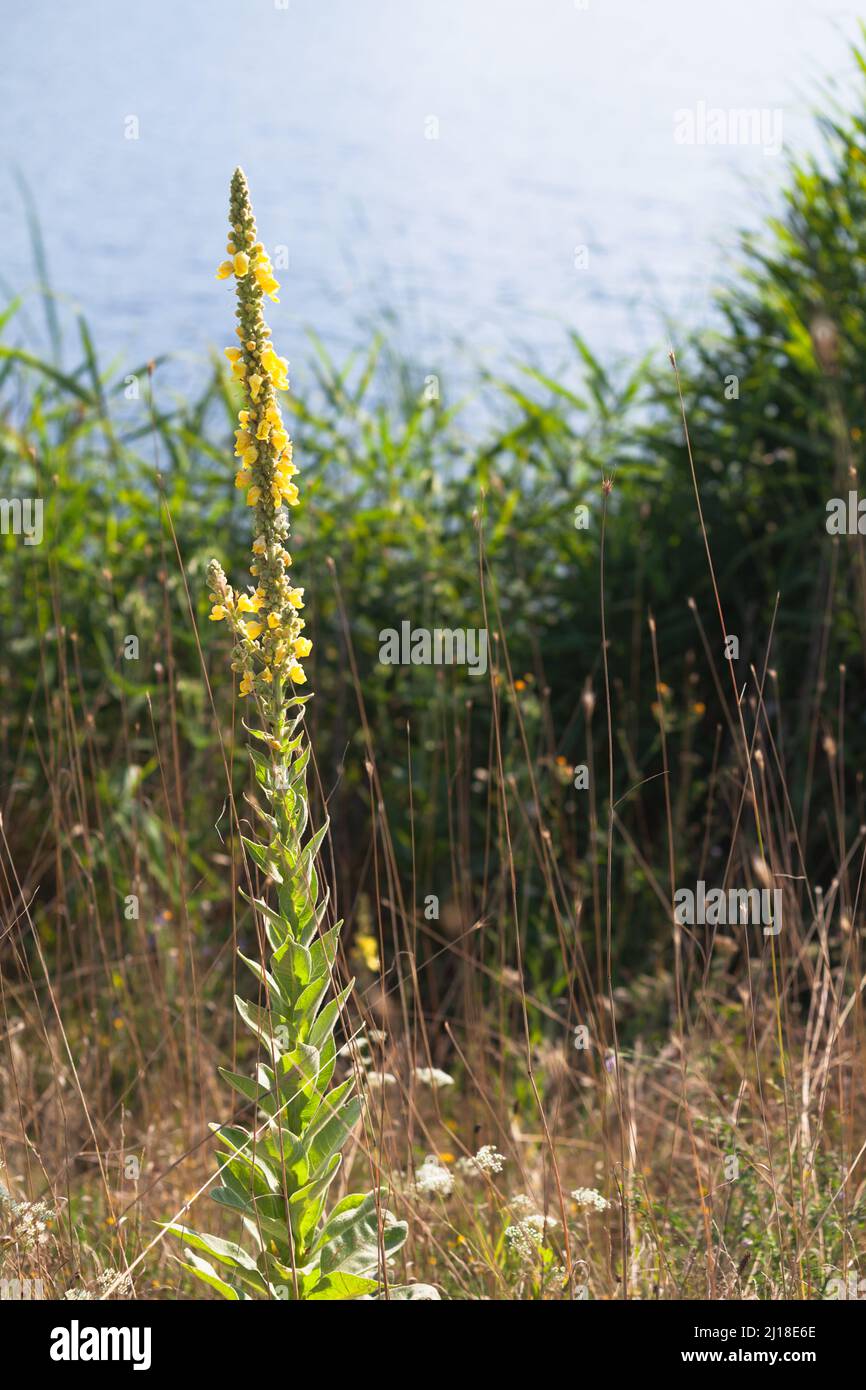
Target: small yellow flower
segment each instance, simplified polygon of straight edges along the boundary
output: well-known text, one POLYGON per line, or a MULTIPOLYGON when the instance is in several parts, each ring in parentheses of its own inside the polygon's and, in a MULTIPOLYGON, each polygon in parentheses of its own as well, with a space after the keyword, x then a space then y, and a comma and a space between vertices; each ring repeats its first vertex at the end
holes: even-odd
POLYGON ((299 658, 304 658, 309 655, 312 649, 312 643, 310 639, 305 637, 300 637, 295 639, 292 645, 295 656, 299 658))
POLYGON ((378 951, 378 943, 372 935, 365 933, 357 933, 354 944, 366 967, 373 973, 377 973, 380 968, 380 961, 378 951))
POLYGON ((258 486, 254 485, 249 488, 246 499, 246 505, 252 507, 256 506, 261 496, 261 490, 258 486))
POLYGON ((254 373, 249 379, 248 383, 252 400, 257 402, 264 380, 259 373, 254 373))
POLYGON ((295 663, 289 668, 288 675, 293 684, 302 684, 306 682, 306 675, 302 668, 299 664, 295 663))
POLYGON ((245 594, 240 596, 237 607, 239 612, 244 612, 257 613, 261 608, 264 600, 257 594, 251 597, 245 594))
POLYGON ((239 348, 231 347, 224 349, 224 353, 230 363, 235 363, 240 357, 241 353, 239 348))
POLYGON ((303 607, 302 597, 304 592, 304 588, 298 588, 290 591, 288 597, 289 604, 297 610, 303 607))
POLYGON ((216 273, 216 278, 221 280, 230 277, 234 272, 234 268, 231 261, 224 261, 219 266, 216 273))
POLYGON ((268 684, 272 683, 273 679, 272 671, 267 666, 261 674, 261 678, 268 684))
POLYGON ((242 629, 249 640, 254 641, 260 635, 263 630, 263 625, 259 622, 249 622, 245 624, 241 624, 242 629))
POLYGON ((243 277, 248 273, 249 267, 249 258, 245 252, 237 252, 233 259, 233 267, 235 275, 239 278, 243 277))
POLYGON ((245 467, 250 467, 259 459, 258 451, 252 444, 249 447, 244 449, 242 456, 243 462, 245 467))
POLYGON ((261 357, 262 365, 272 380, 275 389, 288 389, 288 361, 278 356, 273 347, 269 344, 262 352, 261 357))
POLYGON ((211 621, 219 621, 224 620, 227 616, 227 611, 223 605, 218 604, 213 607, 209 616, 211 621))
POLYGON ((277 630, 280 626, 280 618, 275 612, 269 613, 267 618, 268 626, 271 630, 277 630))
POLYGON ((246 671, 240 683, 239 692, 242 697, 250 694, 253 689, 254 685, 252 674, 246 671))

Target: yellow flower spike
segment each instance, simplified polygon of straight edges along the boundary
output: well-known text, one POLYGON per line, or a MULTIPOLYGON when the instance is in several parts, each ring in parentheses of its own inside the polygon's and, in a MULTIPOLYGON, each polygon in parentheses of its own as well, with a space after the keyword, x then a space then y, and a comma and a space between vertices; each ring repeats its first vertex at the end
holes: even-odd
MULTIPOLYGON (((279 287, 270 258, 258 237, 244 177, 238 170, 232 184, 228 261, 223 273, 237 276, 237 345, 224 350, 244 397, 235 432, 234 452, 238 462, 234 476, 235 486, 245 494, 246 505, 254 510, 252 553, 249 572, 258 588, 233 597, 232 604, 238 616, 258 615, 258 620, 234 623, 238 643, 232 657, 238 671, 244 674, 244 693, 267 686, 289 690, 289 680, 298 686, 307 680, 299 659, 308 655, 313 643, 301 637, 303 590, 290 587, 285 578, 292 560, 286 545, 290 533, 288 509, 300 503, 298 487, 292 480, 298 470, 292 461, 292 444, 278 404, 276 392, 288 388, 288 360, 278 353, 262 311, 266 294, 274 298, 279 287)), ((212 585, 214 604, 229 616, 228 585, 223 577, 212 585)))
POLYGON ((226 279, 234 273, 234 268, 231 261, 224 261, 219 266, 216 272, 216 278, 220 280, 226 279))

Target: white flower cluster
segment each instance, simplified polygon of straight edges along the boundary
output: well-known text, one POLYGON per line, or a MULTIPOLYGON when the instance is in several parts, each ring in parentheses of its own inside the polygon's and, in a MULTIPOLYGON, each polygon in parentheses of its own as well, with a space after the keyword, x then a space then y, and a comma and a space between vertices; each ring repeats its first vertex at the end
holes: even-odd
POLYGON ((532 1263, 536 1259, 539 1248, 547 1232, 559 1224, 554 1218, 536 1213, 524 1216, 515 1224, 505 1229, 505 1238, 510 1250, 524 1263, 532 1263))
POLYGON ((22 1252, 44 1246, 49 1240, 48 1223, 56 1218, 56 1212, 46 1203, 42 1201, 32 1203, 25 1200, 15 1201, 5 1189, 0 1188, 0 1205, 4 1209, 9 1225, 7 1239, 22 1252))
POLYGON ((498 1152, 494 1145, 484 1145, 478 1151, 476 1155, 459 1159, 456 1167, 464 1177, 472 1177, 500 1173, 503 1169, 506 1160, 505 1156, 498 1152))
POLYGON ((582 1187, 574 1190, 570 1194, 573 1201, 580 1207, 602 1212, 608 1209, 610 1205, 609 1201, 594 1189, 582 1187))
POLYGON ((76 1289, 70 1289, 65 1292, 64 1297, 68 1301, 99 1300, 110 1290, 112 1298, 119 1299, 132 1296, 133 1290, 133 1282, 131 1276, 127 1274, 120 1275, 116 1272, 111 1270, 103 1270, 96 1278, 92 1285, 86 1285, 76 1289))
POLYGON ((454 1176, 435 1154, 428 1154, 417 1171, 415 1183, 416 1191, 421 1195, 436 1195, 447 1197, 451 1195, 454 1185, 454 1176))
POLYGON ((434 1090, 450 1086, 454 1084, 452 1077, 439 1068, 415 1068, 413 1075, 416 1081, 424 1085, 428 1085, 434 1090))

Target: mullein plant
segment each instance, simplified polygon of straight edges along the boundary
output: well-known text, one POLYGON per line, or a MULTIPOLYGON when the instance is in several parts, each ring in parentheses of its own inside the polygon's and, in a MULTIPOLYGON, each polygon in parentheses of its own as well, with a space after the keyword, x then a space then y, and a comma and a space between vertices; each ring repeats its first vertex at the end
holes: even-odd
POLYGON ((221 1162, 213 1199, 239 1219, 243 1244, 197 1233, 174 1221, 166 1228, 185 1243, 185 1266, 226 1298, 339 1299, 424 1296, 420 1289, 388 1287, 387 1265, 408 1232, 384 1207, 384 1192, 345 1196, 326 1214, 327 1195, 341 1167, 343 1145, 361 1117, 362 1105, 353 1076, 331 1087, 337 1056, 334 1032, 353 984, 336 991, 332 978, 341 925, 325 926, 328 891, 321 892, 315 863, 328 824, 309 834, 306 770, 311 751, 301 728, 306 697, 296 692, 306 680, 301 662, 312 649, 300 613, 304 591, 291 581, 288 510, 299 502, 291 444, 279 410, 277 392, 288 389, 287 362, 276 354, 263 314, 264 295, 276 301, 278 288, 269 257, 258 238, 245 175, 237 169, 231 183, 229 257, 219 266, 218 279, 235 278, 238 345, 225 351, 244 396, 234 450, 240 462, 236 478, 253 518, 251 586, 234 591, 216 559, 207 570, 214 622, 227 622, 234 638, 231 668, 240 676, 240 694, 257 708, 259 728, 245 721, 260 804, 254 803, 262 827, 257 838, 242 838, 247 854, 271 888, 275 903, 245 893, 270 946, 268 966, 241 956, 259 983, 259 1005, 236 998, 238 1013, 258 1042, 260 1060, 252 1077, 220 1069, 225 1080, 253 1107, 254 1129, 214 1124, 221 1162))

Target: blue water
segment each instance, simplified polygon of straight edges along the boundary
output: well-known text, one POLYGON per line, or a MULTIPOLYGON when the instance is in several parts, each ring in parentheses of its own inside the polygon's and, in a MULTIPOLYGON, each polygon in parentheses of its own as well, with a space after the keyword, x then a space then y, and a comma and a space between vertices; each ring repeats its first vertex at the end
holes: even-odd
POLYGON ((203 372, 207 349, 230 341, 230 289, 212 278, 223 253, 228 180, 236 162, 249 174, 263 240, 288 249, 282 303, 271 315, 277 344, 303 372, 305 325, 312 325, 338 356, 357 343, 387 308, 398 315, 400 341, 423 370, 459 376, 477 361, 499 371, 524 354, 553 371, 563 356, 566 327, 575 327, 608 358, 664 343, 666 319, 691 327, 706 321, 711 289, 735 261, 735 228, 756 225, 784 178, 784 161, 753 145, 682 146, 673 139, 674 111, 698 104, 782 109, 786 151, 816 146, 811 115, 827 77, 848 88, 858 6, 829 0, 588 0, 436 0, 158 0, 122 6, 111 0, 32 0, 5 11, 0 144, 0 274, 6 289, 32 288, 35 274, 14 169, 25 174, 40 211, 53 284, 92 323, 100 350, 130 365, 170 348, 188 355, 184 372, 203 372), (575 268, 578 246, 587 247, 588 266, 575 268), (132 115, 140 138, 124 138, 132 115))

